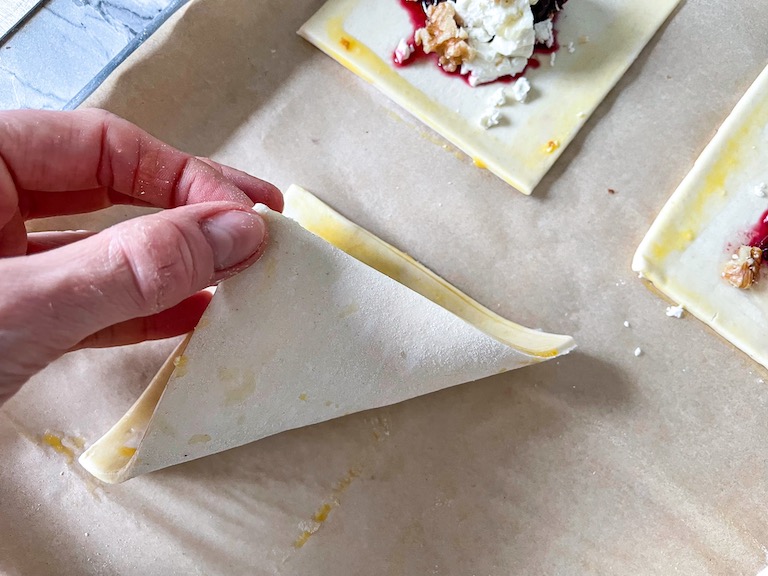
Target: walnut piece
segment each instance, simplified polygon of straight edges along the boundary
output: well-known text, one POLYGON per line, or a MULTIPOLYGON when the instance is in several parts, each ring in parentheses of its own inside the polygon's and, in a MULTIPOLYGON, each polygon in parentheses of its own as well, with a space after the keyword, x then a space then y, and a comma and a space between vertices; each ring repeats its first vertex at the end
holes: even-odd
POLYGON ((426 26, 417 30, 414 37, 416 44, 422 46, 425 53, 436 52, 439 56, 439 64, 445 71, 454 72, 464 61, 471 60, 474 56, 474 51, 467 42, 467 33, 459 24, 456 19, 455 5, 451 2, 442 2, 435 5, 431 5, 426 9, 427 19, 426 26))
POLYGON ((729 263, 725 267, 721 275, 725 279, 733 286, 742 289, 749 289, 753 283, 757 282, 760 269, 762 262, 762 250, 757 247, 742 245, 729 263))

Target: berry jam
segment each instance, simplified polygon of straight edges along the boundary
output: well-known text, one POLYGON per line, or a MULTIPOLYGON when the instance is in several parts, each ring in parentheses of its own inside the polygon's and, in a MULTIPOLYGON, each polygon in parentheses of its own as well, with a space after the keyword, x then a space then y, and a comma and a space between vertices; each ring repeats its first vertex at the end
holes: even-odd
POLYGON ((407 12, 415 31, 416 29, 424 27, 426 23, 426 14, 425 7, 419 2, 408 0, 400 0, 400 4, 407 12))
POLYGON ((748 231, 747 236, 746 244, 750 246, 755 246, 759 248, 763 251, 763 257, 766 258, 768 250, 768 223, 766 223, 766 219, 768 219, 768 209, 760 215, 760 220, 748 231))

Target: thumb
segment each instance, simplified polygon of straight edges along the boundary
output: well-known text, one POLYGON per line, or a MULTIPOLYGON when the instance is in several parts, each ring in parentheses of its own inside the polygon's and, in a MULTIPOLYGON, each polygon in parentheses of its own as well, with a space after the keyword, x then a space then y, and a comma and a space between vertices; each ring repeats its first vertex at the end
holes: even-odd
POLYGON ((91 237, 48 252, 0 261, 0 287, 6 294, 0 309, 4 329, 0 334, 0 356, 36 351, 43 366, 86 337, 108 326, 137 317, 150 315, 175 305, 199 290, 248 266, 260 256, 267 234, 266 225, 258 214, 241 205, 227 202, 212 202, 181 207, 138 218, 119 224, 91 237))

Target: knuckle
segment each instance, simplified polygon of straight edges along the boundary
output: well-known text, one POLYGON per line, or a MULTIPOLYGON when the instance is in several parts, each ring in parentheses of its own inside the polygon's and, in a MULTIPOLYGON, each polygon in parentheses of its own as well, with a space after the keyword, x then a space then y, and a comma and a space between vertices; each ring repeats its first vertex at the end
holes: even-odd
POLYGON ((92 117, 96 120, 100 122, 110 123, 122 118, 113 113, 107 110, 99 108, 88 108, 80 111, 84 116, 92 117))
POLYGON ((195 263, 193 244, 188 233, 171 221, 155 218, 145 222, 133 222, 131 234, 121 233, 117 229, 111 244, 111 258, 122 276, 126 277, 127 303, 136 309, 136 315, 146 315, 155 313, 174 305, 196 290, 203 279, 195 263))
POLYGON ((171 184, 172 195, 174 199, 174 204, 179 205, 185 205, 189 203, 189 198, 190 190, 194 188, 199 172, 200 161, 196 158, 190 157, 185 159, 180 168, 175 174, 171 184))
POLYGON ((219 174, 223 174, 223 169, 221 165, 214 161, 210 157, 204 156, 198 156, 194 158, 203 163, 207 167, 219 174))

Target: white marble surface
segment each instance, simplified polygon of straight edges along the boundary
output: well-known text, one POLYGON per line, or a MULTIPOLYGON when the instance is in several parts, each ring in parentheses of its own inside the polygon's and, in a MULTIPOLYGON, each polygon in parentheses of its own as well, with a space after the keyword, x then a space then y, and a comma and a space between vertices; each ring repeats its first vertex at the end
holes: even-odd
POLYGON ((24 20, 41 2, 41 0, 6 0, 0 6, 0 39, 4 39, 7 34, 15 30, 18 24, 24 20))
POLYGON ((174 0, 47 0, 12 34, 0 45, 0 109, 30 108, 61 109, 67 107, 94 79, 129 47, 137 45, 145 32, 164 17, 164 12, 174 0))

